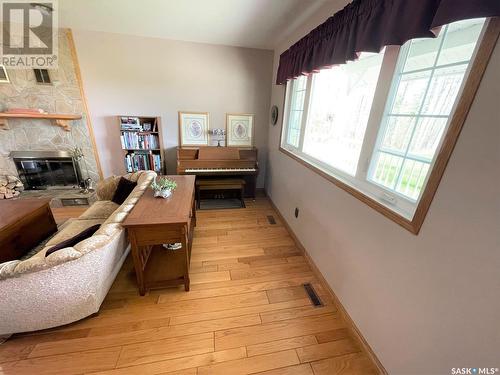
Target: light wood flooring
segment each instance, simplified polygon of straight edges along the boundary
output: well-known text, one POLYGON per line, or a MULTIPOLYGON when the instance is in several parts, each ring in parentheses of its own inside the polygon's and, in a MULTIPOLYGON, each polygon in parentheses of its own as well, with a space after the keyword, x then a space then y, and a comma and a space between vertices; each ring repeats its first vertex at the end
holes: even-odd
POLYGON ((0 374, 103 374, 236 375, 240 374, 291 375, 374 374, 375 368, 351 335, 335 306, 331 297, 323 287, 266 198, 259 198, 256 202, 248 201, 246 209, 209 211, 199 211, 191 262, 191 292, 184 292, 182 287, 152 291, 142 298, 138 295, 130 256, 118 276, 98 314, 71 325, 32 334, 17 335, 0 347, 0 374), (308 282, 312 284, 326 306, 313 307, 301 284, 308 282), (275 217, 276 224, 269 224, 268 215, 275 217))
POLYGON ((57 225, 60 225, 70 218, 75 218, 81 215, 85 210, 89 208, 89 206, 79 206, 53 207, 51 208, 53 215, 57 225))

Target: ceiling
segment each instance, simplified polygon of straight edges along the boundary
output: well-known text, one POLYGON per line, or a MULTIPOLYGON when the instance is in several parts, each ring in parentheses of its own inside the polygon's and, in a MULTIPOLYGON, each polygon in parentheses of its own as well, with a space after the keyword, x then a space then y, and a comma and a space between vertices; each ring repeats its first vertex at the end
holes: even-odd
POLYGON ((328 0, 59 0, 59 26, 84 30, 108 32, 150 37, 255 48, 273 49, 276 44, 313 12, 328 0))

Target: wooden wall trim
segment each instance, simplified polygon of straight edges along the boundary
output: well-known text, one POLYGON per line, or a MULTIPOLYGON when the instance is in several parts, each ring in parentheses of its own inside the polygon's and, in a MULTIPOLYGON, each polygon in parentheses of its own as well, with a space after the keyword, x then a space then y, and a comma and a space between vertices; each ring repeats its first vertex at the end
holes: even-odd
POLYGON ((89 110, 85 93, 77 54, 73 36, 71 29, 67 29, 66 34, 69 44, 77 81, 79 86, 83 107, 85 113, 86 121, 86 125, 88 130, 92 145, 94 155, 96 162, 99 175, 102 180, 104 178, 101 165, 96 142, 89 110))
POLYGON ((447 166, 471 107, 497 42, 500 32, 500 17, 496 17, 488 20, 485 32, 478 49, 473 63, 458 102, 442 145, 415 213, 412 222, 412 226, 420 230, 447 166))
POLYGON ((379 202, 306 161, 282 147, 283 125, 284 115, 282 121, 279 150, 283 153, 337 186, 417 236, 422 226, 450 158, 467 117, 487 66, 500 34, 500 17, 495 17, 488 20, 485 31, 480 43, 462 92, 455 110, 450 120, 450 124, 423 193, 412 219, 410 220, 390 209, 379 202))
POLYGON ((328 283, 311 257, 295 233, 269 195, 266 194, 269 201, 274 210, 294 241, 297 247, 302 253, 322 286, 331 296, 340 314, 346 323, 354 338, 356 339, 362 350, 371 360, 373 364, 377 369, 380 374, 386 375, 388 373, 362 334, 333 290, 328 283))

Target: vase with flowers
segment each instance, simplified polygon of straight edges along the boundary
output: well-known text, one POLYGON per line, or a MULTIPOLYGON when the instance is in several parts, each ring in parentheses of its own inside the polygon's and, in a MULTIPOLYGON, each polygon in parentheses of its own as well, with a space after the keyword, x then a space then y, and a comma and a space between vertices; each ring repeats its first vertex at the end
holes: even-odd
POLYGON ((176 182, 165 177, 161 177, 158 179, 155 177, 151 185, 151 189, 152 188, 154 193, 154 197, 168 198, 176 188, 177 187, 177 183, 176 182))

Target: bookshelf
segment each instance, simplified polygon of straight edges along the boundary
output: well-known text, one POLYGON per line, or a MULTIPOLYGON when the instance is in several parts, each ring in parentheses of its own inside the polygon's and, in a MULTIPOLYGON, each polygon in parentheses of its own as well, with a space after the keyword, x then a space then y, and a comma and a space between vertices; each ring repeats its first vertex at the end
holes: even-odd
POLYGON ((160 174, 165 174, 164 164, 164 157, 160 117, 152 117, 123 115, 118 117, 121 146, 124 153, 123 159, 126 173, 141 170, 153 170, 160 174))

